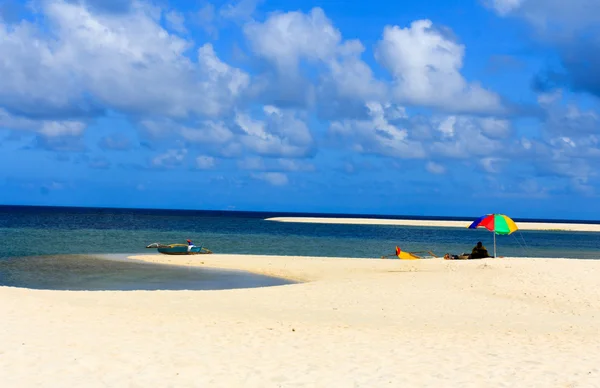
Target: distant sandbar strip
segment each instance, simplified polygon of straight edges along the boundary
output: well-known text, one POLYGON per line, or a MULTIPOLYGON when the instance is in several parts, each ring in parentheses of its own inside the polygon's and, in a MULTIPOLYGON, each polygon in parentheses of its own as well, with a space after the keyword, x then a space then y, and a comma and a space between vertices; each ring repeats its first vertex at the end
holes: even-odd
MULTIPOLYGON (((428 220, 392 219, 354 218, 299 217, 275 217, 265 219, 268 221, 284 222, 307 223, 338 224, 369 225, 417 226, 426 227, 442 227, 467 228, 471 223, 467 221, 428 220)), ((566 223, 547 223, 517 222, 517 226, 522 230, 569 231, 594 232, 600 232, 600 224, 566 223)))

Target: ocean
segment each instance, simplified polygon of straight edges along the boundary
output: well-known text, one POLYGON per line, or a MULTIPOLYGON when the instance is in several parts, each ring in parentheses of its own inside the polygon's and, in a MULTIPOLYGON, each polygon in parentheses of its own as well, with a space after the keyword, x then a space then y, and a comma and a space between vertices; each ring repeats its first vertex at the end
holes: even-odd
MULTIPOLYGON (((152 242, 171 243, 184 243, 188 239, 217 253, 285 255, 374 258, 393 253, 396 245, 407 251, 431 251, 440 256, 447 252, 454 254, 470 251, 477 241, 482 241, 491 253, 493 242, 493 235, 484 229, 472 230, 466 228, 475 217, 459 217, 369 216, 380 218, 465 220, 465 228, 444 228, 398 226, 285 223, 266 221, 265 218, 280 216, 312 216, 361 217, 370 215, 338 215, 249 212, 119 209, 0 206, 0 284, 13 285, 15 279, 39 265, 42 257, 63 258, 71 264, 58 263, 54 267, 45 269, 47 275, 54 271, 61 272, 61 264, 72 267, 74 258, 81 260, 105 254, 119 255, 153 253, 157 251, 144 248, 152 242), (12 271, 6 269, 7 263, 11 264, 12 271), (6 279, 9 272, 13 283, 6 279), (32 264, 23 266, 24 260, 32 264)), ((600 233, 551 231, 519 231, 508 236, 497 236, 497 252, 499 256, 552 257, 599 259, 600 233)), ((30 286, 40 285, 40 275, 37 281, 30 281, 30 286)), ((514 220, 521 221, 546 222, 551 220, 514 220)), ((78 274, 93 272, 93 266, 78 274)), ((50 288, 57 288, 61 281, 57 280, 50 288)), ((165 279, 165 287, 174 287, 165 279)), ((145 289, 155 289, 149 285, 145 289)))

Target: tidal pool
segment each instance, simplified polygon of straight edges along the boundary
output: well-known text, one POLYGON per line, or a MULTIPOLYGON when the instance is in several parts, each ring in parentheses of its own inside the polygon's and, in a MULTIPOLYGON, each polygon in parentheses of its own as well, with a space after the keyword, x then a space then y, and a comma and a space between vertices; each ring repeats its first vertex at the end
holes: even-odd
POLYGON ((138 290, 217 290, 276 286, 296 283, 289 280, 240 271, 155 264, 125 259, 129 255, 117 254, 109 255, 62 255, 17 257, 0 260, 0 286, 8 286, 35 289, 58 290, 86 290, 90 291, 115 290, 129 291, 138 290))

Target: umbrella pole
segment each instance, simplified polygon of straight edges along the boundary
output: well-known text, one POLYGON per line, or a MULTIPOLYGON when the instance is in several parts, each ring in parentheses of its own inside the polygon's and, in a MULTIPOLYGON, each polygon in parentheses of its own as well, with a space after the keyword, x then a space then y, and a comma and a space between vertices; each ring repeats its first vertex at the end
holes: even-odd
POLYGON ((496 258, 496 235, 495 231, 493 232, 491 233, 493 233, 494 245, 494 258, 496 258))

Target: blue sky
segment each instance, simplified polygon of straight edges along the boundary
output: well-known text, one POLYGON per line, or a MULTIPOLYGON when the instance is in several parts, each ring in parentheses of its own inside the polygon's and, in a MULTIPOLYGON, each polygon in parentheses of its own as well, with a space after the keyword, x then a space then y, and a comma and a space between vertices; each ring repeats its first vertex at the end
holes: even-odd
POLYGON ((517 217, 596 219, 599 182, 596 171, 600 154, 599 119, 600 75, 600 2, 591 1, 527 0, 369 1, 195 1, 7 0, 0 5, 0 203, 11 204, 331 212, 422 215, 473 215, 499 211, 517 217))

